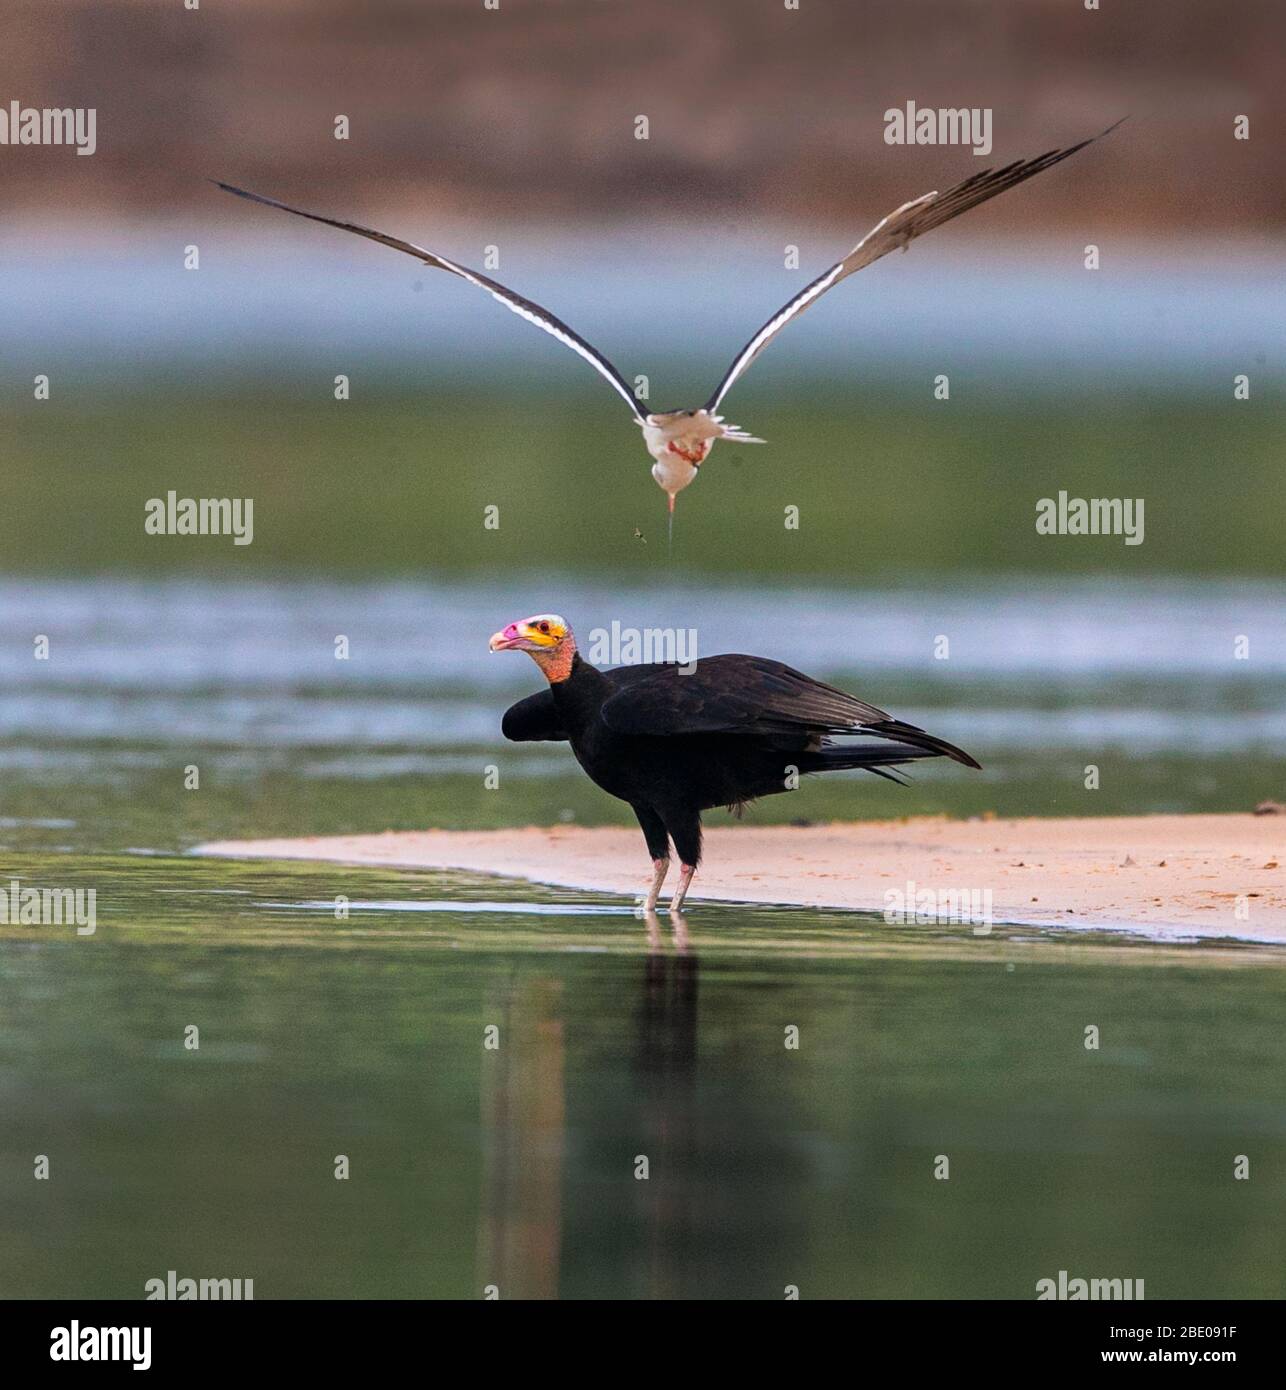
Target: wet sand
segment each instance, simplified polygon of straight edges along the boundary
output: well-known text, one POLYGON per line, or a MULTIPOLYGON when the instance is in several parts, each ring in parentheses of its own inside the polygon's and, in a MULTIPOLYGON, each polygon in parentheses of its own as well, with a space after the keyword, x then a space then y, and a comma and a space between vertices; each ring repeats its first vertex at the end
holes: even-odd
MULTIPOLYGON (((705 860, 687 904, 695 910, 702 899, 885 911, 891 890, 912 903, 926 890, 941 895, 953 890, 989 894, 994 921, 1132 928, 1163 939, 1200 935, 1286 942, 1286 816, 1240 814, 1079 819, 953 820, 934 818, 809 826, 712 826, 706 830, 705 860)), ((650 869, 641 837, 635 829, 556 826, 484 831, 431 830, 297 839, 217 842, 198 847, 197 853, 237 858, 305 860, 375 866, 467 870, 585 889, 641 896, 650 869)))

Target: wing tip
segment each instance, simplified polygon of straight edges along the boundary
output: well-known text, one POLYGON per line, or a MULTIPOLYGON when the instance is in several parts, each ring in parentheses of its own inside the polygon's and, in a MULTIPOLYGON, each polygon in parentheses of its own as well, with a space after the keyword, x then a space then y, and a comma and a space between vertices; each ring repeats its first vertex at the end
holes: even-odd
POLYGON ((223 191, 243 199, 287 211, 297 211, 275 200, 216 178, 211 178, 207 180, 223 191))
POLYGON ((875 733, 879 736, 902 740, 909 744, 927 749, 974 770, 982 771, 982 765, 969 754, 956 746, 915 726, 893 719, 887 719, 878 723, 866 725, 853 732, 875 733))

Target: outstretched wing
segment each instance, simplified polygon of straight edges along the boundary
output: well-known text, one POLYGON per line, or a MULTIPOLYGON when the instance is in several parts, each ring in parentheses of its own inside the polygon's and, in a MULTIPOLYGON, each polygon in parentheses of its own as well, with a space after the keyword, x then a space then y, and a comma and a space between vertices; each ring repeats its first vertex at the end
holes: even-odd
POLYGON ((523 699, 509 708, 502 719, 502 735, 510 741, 567 741, 568 735, 550 690, 546 689, 523 699))
POLYGON ((605 356, 549 311, 480 273, 451 261, 417 245, 360 225, 304 211, 274 199, 215 180, 218 187, 237 196, 370 239, 415 257, 429 266, 447 271, 484 290, 510 310, 554 337, 589 363, 626 402, 637 419, 642 421, 645 415, 624 378, 605 356))
POLYGON ((750 736, 862 734, 885 738, 941 754, 972 767, 979 766, 970 755, 912 725, 892 718, 884 711, 774 660, 737 653, 701 658, 691 675, 672 664, 620 668, 605 673, 617 689, 602 705, 601 718, 614 733, 642 736, 676 736, 700 734, 730 734, 750 736))
POLYGON ((713 413, 733 385, 768 344, 790 322, 832 287, 895 249, 906 247, 910 241, 1064 160, 1114 130, 1120 121, 1099 134, 1072 146, 1000 168, 983 170, 942 193, 934 191, 904 204, 879 222, 846 257, 828 269, 784 305, 762 326, 739 353, 704 409, 713 413))

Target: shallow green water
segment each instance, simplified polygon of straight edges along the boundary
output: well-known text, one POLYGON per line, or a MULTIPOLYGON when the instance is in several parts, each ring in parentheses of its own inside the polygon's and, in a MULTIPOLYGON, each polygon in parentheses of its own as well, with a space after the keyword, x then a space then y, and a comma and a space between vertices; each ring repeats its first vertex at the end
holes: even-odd
POLYGON ((478 1296, 491 1284, 504 1296, 780 1296, 792 1284, 806 1297, 1034 1297, 1036 1280, 1058 1274, 1145 1279, 1148 1298, 1286 1294, 1282 1225, 1286 1135, 1279 1095, 1286 1057, 1281 1020, 1286 952, 1274 948, 1167 946, 1090 934, 896 926, 854 914, 700 906, 682 950, 663 921, 655 939, 621 901, 469 877, 151 857, 28 855, 31 881, 97 888, 97 931, 82 938, 63 927, 0 927, 0 1151, 0 1293, 140 1297, 149 1277, 252 1277, 256 1296, 478 1296), (49 1156, 50 1180, 32 1180, 34 1155, 49 1156), (1250 1180, 1233 1180, 1236 1155, 1250 1157, 1250 1180), (199 1051, 184 1049, 187 1026, 199 1027, 199 1051), (1097 1052, 1083 1045, 1088 1025, 1102 1033, 1097 1052), (333 1177, 338 1154, 351 1162, 348 1180, 333 1177))

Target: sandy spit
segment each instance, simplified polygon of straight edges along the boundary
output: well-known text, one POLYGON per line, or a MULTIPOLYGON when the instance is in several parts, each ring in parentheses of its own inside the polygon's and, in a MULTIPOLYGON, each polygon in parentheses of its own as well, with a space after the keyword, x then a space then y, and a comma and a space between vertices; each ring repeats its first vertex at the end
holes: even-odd
MULTIPOLYGON (((1286 942, 1286 817, 1247 814, 961 821, 933 818, 810 826, 719 826, 707 828, 705 861, 688 902, 692 909, 703 899, 885 911, 889 890, 989 890, 996 922, 1128 927, 1162 938, 1217 936, 1286 942)), ((428 869, 460 869, 550 884, 638 896, 650 868, 636 829, 559 826, 483 831, 427 831, 212 843, 197 847, 196 854, 428 869)))

